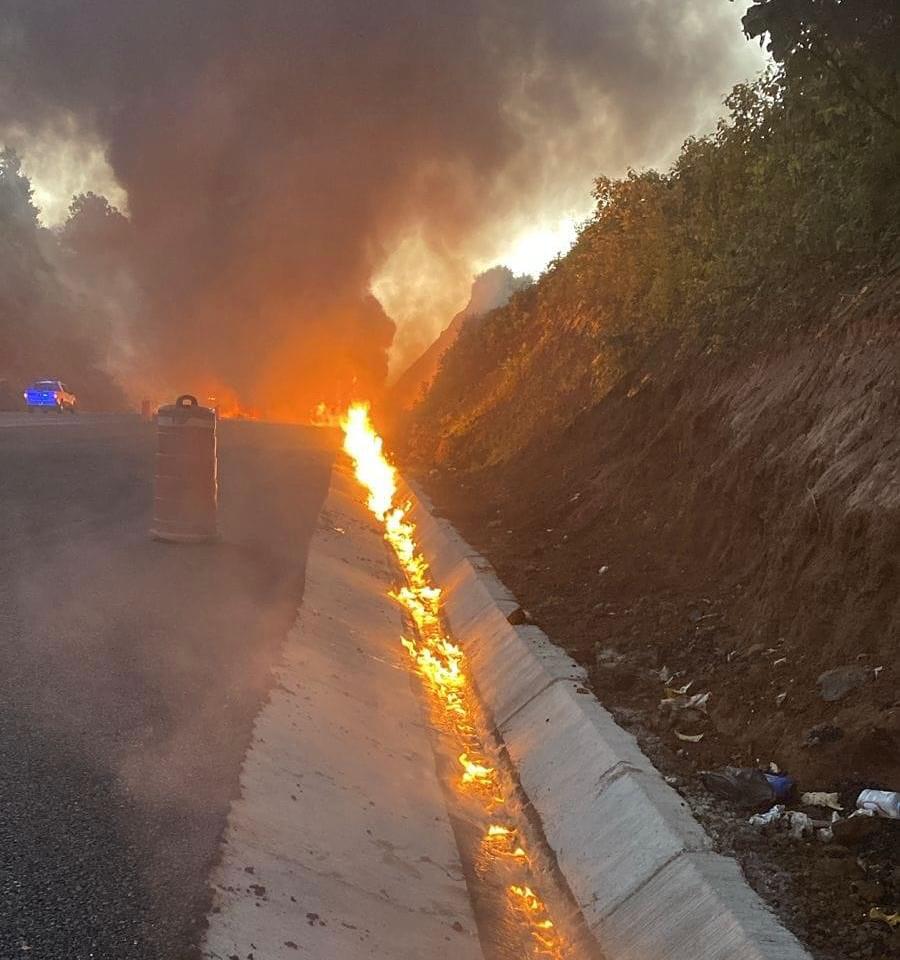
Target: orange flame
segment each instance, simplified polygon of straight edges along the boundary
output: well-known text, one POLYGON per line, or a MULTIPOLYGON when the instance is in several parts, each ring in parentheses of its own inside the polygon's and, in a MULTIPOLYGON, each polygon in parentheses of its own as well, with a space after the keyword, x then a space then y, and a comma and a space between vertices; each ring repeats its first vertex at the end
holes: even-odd
MULTIPOLYGON (((345 435, 343 447, 353 462, 356 478, 368 492, 368 507, 384 526, 384 535, 405 574, 407 583, 390 594, 406 611, 416 627, 417 639, 401 638, 401 643, 440 707, 441 720, 455 734, 464 749, 457 757, 462 770, 459 787, 474 792, 489 812, 504 802, 498 773, 485 758, 474 718, 471 689, 465 668, 465 654, 444 631, 440 609, 441 591, 428 577, 428 565, 417 548, 414 523, 408 518, 411 503, 397 504, 398 485, 396 468, 385 457, 382 439, 372 426, 368 404, 353 404, 340 422, 345 435)), ((565 956, 565 940, 556 932, 543 902, 528 885, 509 886, 511 908, 528 928, 533 947, 530 956, 560 960, 565 956)), ((529 856, 517 840, 517 830, 492 823, 486 827, 484 840, 504 856, 527 865, 529 856)))

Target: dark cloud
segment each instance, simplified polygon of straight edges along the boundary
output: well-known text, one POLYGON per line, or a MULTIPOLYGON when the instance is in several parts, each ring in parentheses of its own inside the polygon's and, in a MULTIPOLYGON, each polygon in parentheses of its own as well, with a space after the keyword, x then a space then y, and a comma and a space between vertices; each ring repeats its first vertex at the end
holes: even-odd
POLYGON ((112 170, 128 193, 138 285, 146 295, 138 337, 149 358, 173 380, 204 372, 262 406, 273 403, 272 377, 297 369, 306 379, 296 395, 303 403, 380 385, 393 325, 367 294, 371 279, 404 232, 416 227, 432 246, 458 258, 479 233, 576 188, 582 195, 591 174, 658 159, 740 71, 739 10, 720 0, 618 2, 614 0, 461 0, 451 2, 344 0, 0 0, 0 124, 40 130, 64 117, 107 145, 112 170))

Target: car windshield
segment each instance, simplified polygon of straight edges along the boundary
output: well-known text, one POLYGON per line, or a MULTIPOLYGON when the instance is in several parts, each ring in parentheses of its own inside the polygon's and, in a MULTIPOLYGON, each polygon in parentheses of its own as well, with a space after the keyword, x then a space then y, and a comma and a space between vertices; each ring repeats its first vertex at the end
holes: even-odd
POLYGON ((38 381, 33 384, 32 389, 39 390, 59 390, 59 383, 56 381, 38 381))

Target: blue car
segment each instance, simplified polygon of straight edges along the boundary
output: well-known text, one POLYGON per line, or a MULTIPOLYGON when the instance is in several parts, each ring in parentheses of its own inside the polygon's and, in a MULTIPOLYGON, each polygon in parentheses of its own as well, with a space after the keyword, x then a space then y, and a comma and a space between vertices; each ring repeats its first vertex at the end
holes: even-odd
POLYGON ((24 397, 29 413, 33 413, 36 410, 56 410, 59 414, 67 410, 71 413, 75 413, 77 406, 77 398, 67 390, 64 384, 57 380, 41 380, 35 382, 28 387, 24 393, 24 397))

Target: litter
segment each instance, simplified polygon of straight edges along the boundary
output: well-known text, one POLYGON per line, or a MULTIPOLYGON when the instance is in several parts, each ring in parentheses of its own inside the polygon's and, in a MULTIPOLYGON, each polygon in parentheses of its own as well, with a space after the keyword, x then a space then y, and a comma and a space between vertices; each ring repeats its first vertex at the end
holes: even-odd
POLYGON ((807 835, 812 835, 815 825, 812 819, 805 813, 798 811, 792 811, 788 814, 788 818, 790 825, 790 833, 793 838, 798 840, 807 835))
POLYGON ((675 736, 682 741, 694 743, 698 743, 702 741, 704 737, 704 733, 693 735, 685 734, 675 730, 675 736))
POLYGON ((769 780, 763 771, 753 768, 740 768, 728 766, 719 771, 707 771, 701 773, 701 778, 707 788, 713 793, 747 808, 758 808, 771 805, 776 798, 769 780))
POLYGON ((859 810, 869 811, 878 816, 890 819, 900 819, 900 793, 890 791, 867 789, 861 791, 855 804, 859 810))
POLYGON ((900 912, 888 914, 877 907, 872 907, 868 915, 870 919, 877 920, 881 920, 887 923, 892 929, 900 926, 900 912))
POLYGON ((698 694, 688 697, 682 694, 690 687, 689 683, 682 691, 668 690, 665 692, 675 694, 660 701, 660 706, 669 709, 676 709, 680 710, 693 709, 699 709, 706 713, 706 705, 709 699, 710 693, 698 694))
POLYGON ((838 793, 817 792, 806 792, 801 795, 800 800, 801 804, 808 806, 824 807, 839 812, 843 810, 842 806, 839 802, 839 797, 838 793))
POLYGON ((796 784, 794 778, 785 773, 778 772, 764 774, 771 788, 776 799, 786 799, 793 791, 796 784))
POLYGON ((785 808, 784 804, 777 804, 765 813, 752 815, 747 822, 751 825, 760 827, 769 825, 779 820, 784 816, 785 808))

